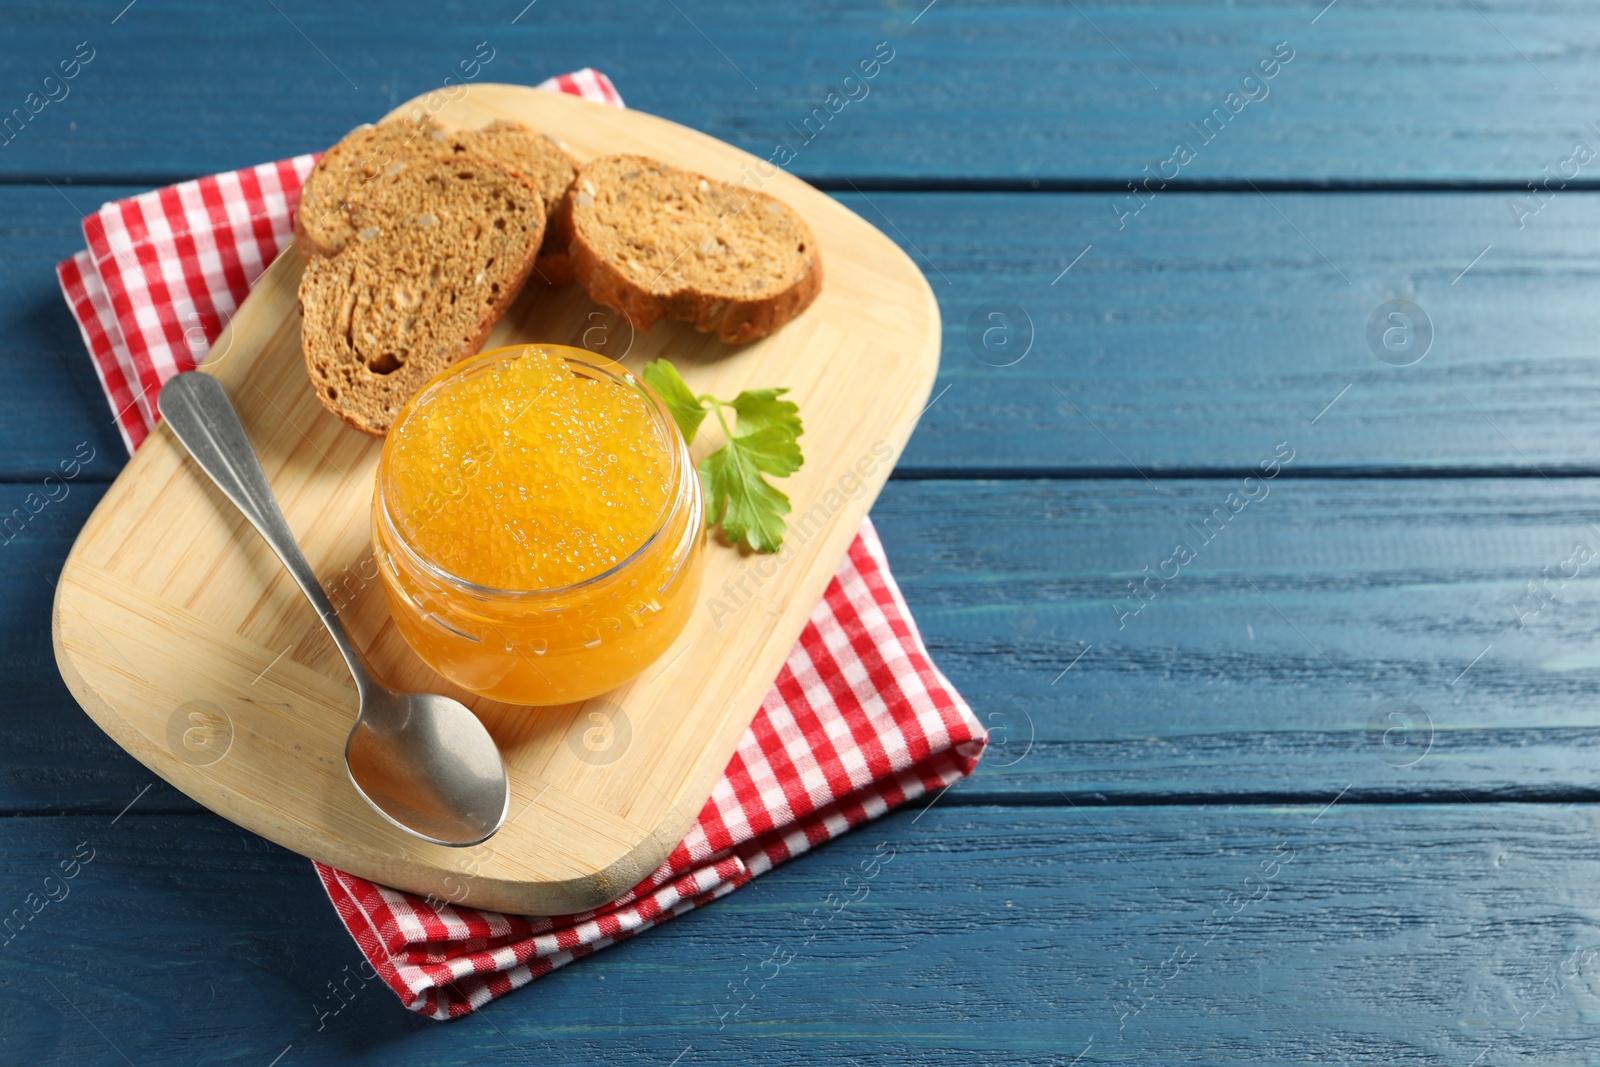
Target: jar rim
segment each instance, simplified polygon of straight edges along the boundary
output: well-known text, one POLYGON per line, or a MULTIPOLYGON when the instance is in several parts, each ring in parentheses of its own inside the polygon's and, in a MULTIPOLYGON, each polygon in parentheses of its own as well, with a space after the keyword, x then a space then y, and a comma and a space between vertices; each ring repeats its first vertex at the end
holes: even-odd
POLYGON ((531 590, 504 589, 478 584, 453 573, 423 553, 398 529, 387 490, 391 437, 386 435, 376 474, 377 512, 387 543, 401 550, 409 561, 440 582, 485 599, 535 600, 562 597, 602 585, 634 567, 663 537, 684 505, 685 471, 692 477, 691 493, 698 488, 698 477, 690 465, 687 444, 663 400, 638 376, 619 363, 589 351, 560 344, 524 343, 493 349, 454 363, 440 372, 407 401, 391 427, 391 434, 421 403, 462 374, 478 371, 492 364, 512 360, 533 349, 550 351, 564 359, 568 365, 638 393, 646 402, 669 452, 668 497, 655 529, 633 552, 603 571, 567 585, 531 590))

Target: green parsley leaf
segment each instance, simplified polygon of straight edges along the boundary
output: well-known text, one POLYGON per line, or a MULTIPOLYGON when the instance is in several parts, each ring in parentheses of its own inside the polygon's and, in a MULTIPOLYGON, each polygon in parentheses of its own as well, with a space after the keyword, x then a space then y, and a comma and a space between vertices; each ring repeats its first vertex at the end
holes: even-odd
POLYGON ((745 454, 754 468, 762 472, 780 477, 787 476, 800 468, 804 460, 799 444, 794 435, 786 426, 770 425, 756 431, 735 436, 725 447, 735 449, 745 454))
POLYGON ((687 442, 692 442, 705 416, 714 412, 727 438, 724 445, 701 461, 698 470, 707 499, 707 525, 721 525, 728 542, 768 554, 780 548, 786 529, 783 517, 792 510, 788 497, 769 483, 762 475, 784 477, 801 468, 804 459, 797 439, 804 432, 797 405, 781 398, 789 390, 781 388, 744 390, 731 402, 693 394, 671 363, 661 358, 645 366, 641 377, 661 397, 687 442), (731 431, 722 413, 731 407, 736 417, 731 431))
POLYGON ((728 540, 736 544, 742 541, 755 551, 768 553, 778 551, 786 528, 782 518, 792 510, 787 496, 767 483, 758 470, 753 455, 737 443, 744 439, 736 437, 727 445, 708 456, 700 463, 699 470, 708 498, 708 520, 721 525, 728 540))
POLYGON ((683 380, 672 364, 663 358, 648 364, 643 368, 642 375, 644 381, 664 402, 687 443, 693 443, 699 426, 708 413, 683 380))
POLYGON ((738 416, 737 433, 742 437, 771 426, 780 426, 786 429, 790 436, 797 438, 804 432, 797 407, 793 402, 777 399, 790 390, 782 388, 756 390, 747 390, 740 393, 731 404, 738 416))

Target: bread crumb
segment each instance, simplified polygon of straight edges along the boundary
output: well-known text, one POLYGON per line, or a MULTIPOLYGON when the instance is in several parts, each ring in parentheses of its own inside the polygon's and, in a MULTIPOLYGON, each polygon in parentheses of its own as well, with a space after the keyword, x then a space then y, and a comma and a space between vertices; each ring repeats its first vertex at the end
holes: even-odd
POLYGON ((375 239, 380 233, 379 227, 375 226, 364 228, 358 235, 359 239, 363 241, 369 241, 375 239))

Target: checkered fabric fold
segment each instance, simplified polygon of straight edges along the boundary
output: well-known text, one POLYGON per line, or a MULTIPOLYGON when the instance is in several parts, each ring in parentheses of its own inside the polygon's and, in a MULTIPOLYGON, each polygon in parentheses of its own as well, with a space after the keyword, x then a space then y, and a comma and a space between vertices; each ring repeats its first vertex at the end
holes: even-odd
MULTIPOLYGON (((649 877, 620 898, 590 913, 552 918, 508 915, 430 901, 316 863, 317 872, 340 918, 374 968, 409 1009, 437 1019, 455 1018, 564 964, 716 899, 782 862, 915 798, 947 787, 972 771, 988 738, 972 712, 932 663, 893 579, 870 520, 861 529, 690 833, 649 877)), ((130 453, 155 425, 158 385, 201 360, 262 271, 292 239, 292 215, 316 155, 305 156, 212 176, 105 204, 83 222, 88 248, 57 266, 61 285, 130 453)), ((620 107, 623 101, 604 74, 585 69, 538 86, 620 107)))

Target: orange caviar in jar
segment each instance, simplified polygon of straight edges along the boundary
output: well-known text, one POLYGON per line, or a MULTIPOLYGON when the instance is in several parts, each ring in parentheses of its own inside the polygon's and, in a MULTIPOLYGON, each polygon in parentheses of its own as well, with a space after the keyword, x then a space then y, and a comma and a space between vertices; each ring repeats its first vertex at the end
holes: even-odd
POLYGON ((373 521, 375 557, 391 613, 408 644, 430 667, 465 688, 509 703, 537 705, 571 703, 608 691, 640 673, 672 644, 688 620, 699 584, 705 510, 700 484, 681 435, 660 400, 635 375, 584 350, 554 345, 526 345, 494 350, 454 365, 425 386, 404 408, 385 440, 377 474, 373 521))

